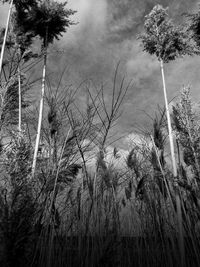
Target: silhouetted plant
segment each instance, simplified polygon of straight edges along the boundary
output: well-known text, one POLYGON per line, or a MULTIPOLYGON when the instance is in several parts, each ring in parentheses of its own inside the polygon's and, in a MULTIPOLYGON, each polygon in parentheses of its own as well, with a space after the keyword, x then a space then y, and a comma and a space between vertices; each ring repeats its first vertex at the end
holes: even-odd
POLYGON ((172 133, 171 123, 168 104, 166 88, 164 73, 163 64, 176 59, 181 56, 192 53, 190 45, 188 43, 188 38, 187 34, 183 28, 175 26, 169 18, 168 19, 167 9, 165 9, 160 5, 156 5, 150 13, 145 17, 145 21, 144 25, 145 33, 139 36, 143 44, 145 51, 152 55, 155 55, 160 63, 163 83, 163 87, 168 127, 170 143, 171 156, 172 158, 173 172, 175 177, 177 176, 176 159, 175 161, 174 147, 172 133))
MULTIPOLYGON (((163 65, 168 62, 174 60, 178 57, 193 53, 189 41, 188 36, 185 30, 180 27, 175 26, 172 22, 168 17, 167 11, 160 5, 156 5, 150 13, 146 16, 144 26, 146 32, 139 37, 142 41, 145 51, 152 55, 155 55, 160 63, 163 85, 165 104, 168 126, 170 145, 171 156, 172 160, 173 174, 176 179, 177 175, 177 169, 174 148, 172 130, 171 122, 168 103, 167 96, 165 78, 164 73, 164 69, 163 65)), ((183 258, 184 255, 183 240, 183 236, 181 222, 182 219, 180 201, 178 194, 177 196, 177 204, 178 216, 180 231, 180 237, 179 241, 182 252, 181 253, 183 258)), ((182 265, 184 261, 182 257, 182 265)))
POLYGON ((32 176, 34 176, 36 166, 37 156, 40 139, 40 135, 42 122, 43 112, 44 99, 46 76, 47 54, 48 45, 54 41, 54 39, 59 39, 63 32, 65 32, 68 27, 75 24, 68 18, 76 12, 69 9, 65 9, 67 2, 61 3, 55 1, 49 0, 47 1, 43 1, 39 3, 35 8, 34 6, 33 12, 28 19, 26 24, 28 28, 31 28, 35 35, 40 37, 42 41, 42 48, 44 55, 44 59, 42 80, 42 84, 40 104, 38 123, 38 127, 35 148, 33 160, 32 172, 32 176))

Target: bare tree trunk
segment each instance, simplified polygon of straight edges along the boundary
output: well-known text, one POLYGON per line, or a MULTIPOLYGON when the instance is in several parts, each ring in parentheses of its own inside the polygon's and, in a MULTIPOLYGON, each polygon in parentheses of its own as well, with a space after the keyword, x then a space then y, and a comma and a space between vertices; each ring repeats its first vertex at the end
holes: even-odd
POLYGON ((176 179, 177 176, 177 171, 175 155, 174 149, 173 138, 171 122, 171 120, 169 111, 169 107, 167 97, 166 86, 164 73, 163 62, 161 59, 160 63, 161 65, 161 69, 163 85, 164 96, 166 112, 168 128, 169 136, 170 146, 171 158, 172 160, 173 174, 176 179))
POLYGON ((46 77, 46 73, 47 55, 47 47, 45 44, 44 51, 44 63, 43 68, 42 83, 42 87, 40 103, 39 115, 38 124, 36 140, 34 154, 32 168, 32 178, 34 177, 35 173, 37 157, 40 140, 41 130, 42 120, 43 116, 44 98, 45 91, 46 77))
POLYGON ((18 122, 18 128, 20 134, 22 129, 22 127, 21 129, 22 119, 22 102, 21 87, 21 76, 20 65, 18 68, 18 89, 19 101, 18 106, 19 104, 19 115, 18 113, 19 117, 18 122))
POLYGON ((10 20, 12 8, 13 6, 13 0, 11 0, 11 1, 8 14, 6 26, 4 37, 4 38, 1 51, 0 60, 0 78, 1 76, 3 61, 4 53, 5 49, 7 36, 9 27, 10 20))
MULTIPOLYGON (((161 69, 163 85, 164 96, 165 102, 165 106, 166 110, 167 120, 169 135, 170 147, 172 162, 173 171, 173 175, 176 180, 177 177, 177 169, 175 156, 173 140, 172 129, 170 115, 169 111, 169 107, 167 97, 166 86, 164 72, 163 62, 164 61, 160 60, 161 69)), ((177 217, 178 221, 179 237, 179 245, 181 261, 181 265, 182 267, 184 266, 185 258, 184 239, 183 232, 182 213, 180 197, 177 191, 177 184, 176 186, 175 191, 176 199, 177 217)))

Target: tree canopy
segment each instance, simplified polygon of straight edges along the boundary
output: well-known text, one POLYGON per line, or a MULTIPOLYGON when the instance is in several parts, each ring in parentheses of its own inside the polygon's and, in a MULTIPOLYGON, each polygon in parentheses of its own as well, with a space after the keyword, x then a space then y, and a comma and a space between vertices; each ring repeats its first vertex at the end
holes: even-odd
POLYGON ((186 32, 183 28, 179 26, 175 26, 172 21, 168 18, 167 8, 164 8, 160 5, 156 5, 150 13, 145 17, 145 21, 144 26, 145 32, 138 37, 141 39, 144 47, 144 51, 145 51, 152 55, 156 55, 156 57, 166 63, 172 60, 174 60, 178 57, 188 54, 192 54, 192 49, 188 41, 188 37, 186 32))
POLYGON ((48 44, 53 42, 54 38, 58 40, 62 33, 66 32, 66 28, 74 24, 69 18, 69 16, 74 14, 76 11, 69 9, 64 8, 68 2, 60 3, 53 1, 40 1, 35 5, 31 7, 31 12, 25 12, 22 17, 19 10, 18 15, 17 19, 18 23, 21 27, 21 32, 32 32, 33 35, 38 36, 48 45, 48 44))

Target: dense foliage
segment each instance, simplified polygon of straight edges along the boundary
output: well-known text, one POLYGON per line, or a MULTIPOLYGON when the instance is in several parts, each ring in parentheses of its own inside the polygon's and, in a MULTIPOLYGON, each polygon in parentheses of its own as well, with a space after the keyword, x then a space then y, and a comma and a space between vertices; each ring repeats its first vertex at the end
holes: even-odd
POLYGON ((144 51, 146 51, 152 55, 156 55, 156 57, 166 63, 172 60, 174 60, 178 57, 183 56, 187 54, 192 54, 193 49, 189 41, 187 33, 183 27, 174 25, 172 21, 168 18, 167 9, 164 9, 161 5, 156 5, 150 13, 145 17, 145 21, 144 26, 145 32, 139 36, 144 46, 144 51))

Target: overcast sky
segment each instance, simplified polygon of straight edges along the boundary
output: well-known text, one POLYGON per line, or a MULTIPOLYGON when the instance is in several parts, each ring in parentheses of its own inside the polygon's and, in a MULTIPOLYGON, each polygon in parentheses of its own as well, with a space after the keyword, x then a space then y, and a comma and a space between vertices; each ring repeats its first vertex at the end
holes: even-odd
MULTIPOLYGON (((182 21, 181 14, 187 12, 194 10, 198 6, 196 0, 164 0, 160 1, 148 0, 68 0, 68 7, 77 10, 77 14, 72 19, 79 24, 70 28, 57 45, 59 49, 63 48, 66 52, 60 56, 52 57, 49 67, 52 71, 59 73, 66 65, 70 66, 71 80, 77 83, 82 80, 91 79, 97 84, 101 82, 106 83, 112 79, 117 62, 121 61, 120 73, 119 80, 124 73, 127 77, 127 81, 132 80, 133 84, 132 88, 128 93, 122 108, 124 112, 119 122, 117 130, 121 133, 128 133, 135 130, 138 125, 145 127, 149 121, 148 117, 145 113, 153 114, 156 109, 157 104, 163 105, 163 96, 159 64, 157 62, 155 58, 150 56, 143 52, 138 40, 136 38, 143 28, 144 16, 150 12, 154 5, 161 4, 165 7, 169 5, 169 12, 171 17, 176 21, 182 21)), ((200 98, 200 91, 199 87, 200 77, 199 73, 200 57, 191 58, 187 57, 165 65, 166 71, 167 88, 169 95, 169 100, 176 96, 183 85, 191 85, 192 89, 192 94, 197 102, 200 98)), ((7 10, 6 6, 0 5, 0 21, 1 25, 5 24, 7 10)), ((67 75, 66 80, 70 78, 67 75)))

